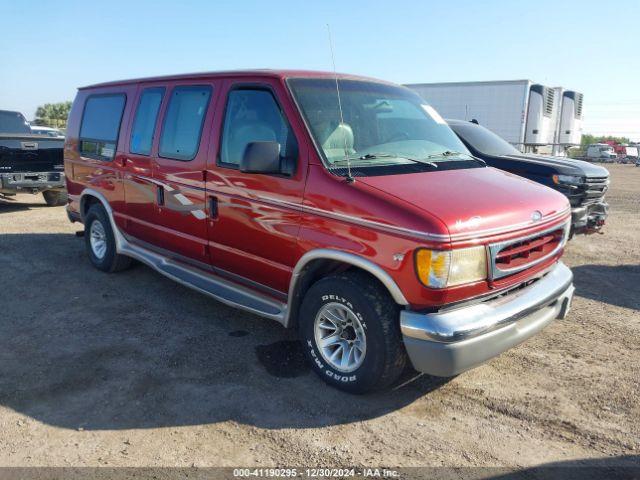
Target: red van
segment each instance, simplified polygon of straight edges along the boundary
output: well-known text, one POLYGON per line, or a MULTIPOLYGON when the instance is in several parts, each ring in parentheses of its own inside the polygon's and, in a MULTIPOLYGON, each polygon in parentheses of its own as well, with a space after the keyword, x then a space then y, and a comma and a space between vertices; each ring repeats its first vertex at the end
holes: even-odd
POLYGON ((84 224, 87 253, 95 268, 108 272, 123 270, 134 258, 179 282, 225 303, 296 328, 313 369, 327 382, 345 390, 360 393, 391 386, 409 361, 416 370, 439 376, 452 376, 473 367, 524 341, 554 319, 566 316, 574 290, 571 271, 560 261, 570 227, 570 208, 566 197, 544 186, 489 167, 472 156, 438 113, 413 92, 396 84, 360 77, 313 72, 260 70, 182 75, 105 83, 79 89, 69 119, 65 148, 65 171, 69 194, 68 217, 84 224))

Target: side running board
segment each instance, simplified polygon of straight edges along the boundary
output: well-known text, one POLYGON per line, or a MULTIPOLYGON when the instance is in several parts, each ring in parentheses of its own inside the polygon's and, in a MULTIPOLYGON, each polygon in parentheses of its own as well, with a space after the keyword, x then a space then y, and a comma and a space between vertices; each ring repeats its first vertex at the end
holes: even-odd
POLYGON ((132 257, 142 262, 166 276, 184 285, 200 292, 228 305, 245 310, 258 315, 275 320, 284 325, 286 321, 287 305, 283 303, 225 279, 217 275, 194 268, 165 257, 141 246, 130 242, 118 231, 119 253, 132 257))

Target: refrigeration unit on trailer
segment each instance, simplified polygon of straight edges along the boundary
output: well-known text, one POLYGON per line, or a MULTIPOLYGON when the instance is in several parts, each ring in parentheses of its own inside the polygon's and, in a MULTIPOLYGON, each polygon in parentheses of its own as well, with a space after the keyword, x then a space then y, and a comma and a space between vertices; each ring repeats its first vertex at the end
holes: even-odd
POLYGON ((556 90, 539 84, 535 84, 530 86, 529 97, 529 101, 526 119, 526 130, 524 142, 525 146, 540 146, 553 144, 555 135, 555 121, 556 116, 555 103, 555 96, 556 90))
POLYGON ((468 120, 475 120, 521 150, 529 151, 544 145, 552 145, 555 139, 557 114, 559 103, 556 98, 556 90, 528 80, 515 80, 509 81, 466 82, 405 85, 417 92, 445 118, 468 120))
POLYGON ((582 124, 583 114, 582 110, 583 102, 583 94, 572 90, 562 91, 558 125, 557 130, 556 144, 562 148, 581 144, 582 132, 582 124))

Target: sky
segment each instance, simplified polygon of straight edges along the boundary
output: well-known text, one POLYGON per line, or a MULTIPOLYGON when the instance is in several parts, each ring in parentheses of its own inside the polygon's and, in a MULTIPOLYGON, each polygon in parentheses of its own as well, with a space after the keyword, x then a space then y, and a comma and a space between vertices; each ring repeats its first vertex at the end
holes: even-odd
POLYGON ((296 1, 238 1, 56 0, 0 0, 0 109, 20 110, 31 120, 38 105, 73 99, 77 87, 98 82, 165 74, 249 68, 283 68, 332 70, 326 25, 331 24, 337 70, 404 83, 528 79, 550 86, 561 86, 584 93, 585 133, 623 135, 640 141, 640 0, 567 0, 507 1, 483 0, 429 1, 391 1, 325 0, 312 2, 296 1))

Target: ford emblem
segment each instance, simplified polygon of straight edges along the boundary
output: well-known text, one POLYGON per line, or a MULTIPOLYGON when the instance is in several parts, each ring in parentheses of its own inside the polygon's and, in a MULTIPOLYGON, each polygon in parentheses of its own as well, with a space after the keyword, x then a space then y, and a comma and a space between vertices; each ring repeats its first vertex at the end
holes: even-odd
POLYGON ((542 214, 540 211, 537 210, 532 213, 531 218, 533 222, 536 222, 541 220, 543 215, 542 214))

